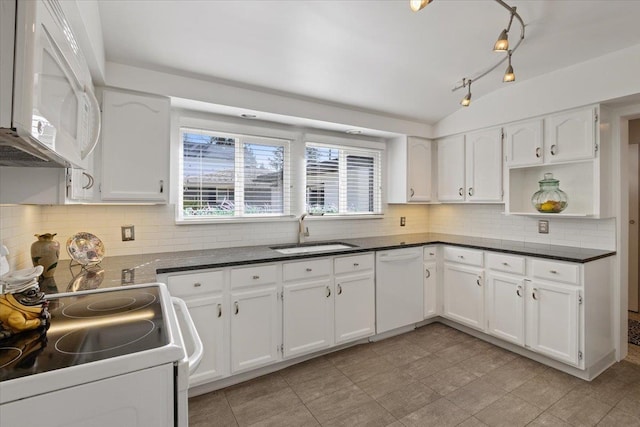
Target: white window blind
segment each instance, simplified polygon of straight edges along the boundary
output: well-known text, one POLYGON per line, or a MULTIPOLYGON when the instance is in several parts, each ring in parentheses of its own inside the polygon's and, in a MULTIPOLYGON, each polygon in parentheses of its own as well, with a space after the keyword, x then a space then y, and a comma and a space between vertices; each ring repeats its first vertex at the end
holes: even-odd
POLYGON ((340 146, 306 143, 306 210, 311 213, 334 214, 381 214, 381 151, 340 146))
POLYGON ((181 174, 182 178, 181 207, 182 219, 260 216, 280 216, 289 214, 290 197, 289 192, 289 141, 270 138, 232 134, 220 132, 181 128, 182 152, 181 174))

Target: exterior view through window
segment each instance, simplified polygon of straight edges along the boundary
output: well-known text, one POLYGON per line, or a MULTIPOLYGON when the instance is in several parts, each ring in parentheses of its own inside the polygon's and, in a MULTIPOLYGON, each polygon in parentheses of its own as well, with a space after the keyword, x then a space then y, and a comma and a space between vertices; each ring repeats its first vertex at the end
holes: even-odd
POLYGON ((182 128, 181 132, 182 148, 182 177, 181 210, 183 219, 261 216, 289 215, 288 171, 289 141, 276 139, 229 134, 182 128))
POLYGON ((332 146, 311 143, 306 143, 306 211, 313 214, 381 214, 380 165, 380 152, 376 150, 365 150, 348 147, 332 146))

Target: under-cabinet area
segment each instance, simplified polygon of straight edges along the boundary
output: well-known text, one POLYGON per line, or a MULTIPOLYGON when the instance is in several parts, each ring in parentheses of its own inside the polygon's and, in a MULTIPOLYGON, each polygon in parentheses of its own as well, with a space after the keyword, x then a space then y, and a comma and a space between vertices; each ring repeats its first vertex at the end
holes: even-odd
POLYGON ((322 256, 183 272, 162 273, 158 279, 167 283, 172 294, 185 300, 204 344, 204 360, 190 378, 191 393, 195 395, 237 383, 346 346, 376 341, 407 332, 418 326, 438 321, 581 378, 591 380, 615 361, 613 335, 613 305, 610 278, 613 256, 599 257, 581 263, 443 244, 432 244, 340 255, 322 256))

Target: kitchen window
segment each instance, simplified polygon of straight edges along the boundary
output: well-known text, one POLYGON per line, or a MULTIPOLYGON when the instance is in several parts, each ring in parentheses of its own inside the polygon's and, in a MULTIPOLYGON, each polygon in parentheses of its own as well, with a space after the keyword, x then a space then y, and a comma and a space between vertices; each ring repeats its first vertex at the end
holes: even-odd
POLYGON ((321 144, 308 142, 306 146, 306 190, 305 195, 307 212, 314 214, 331 215, 382 214, 381 193, 381 154, 380 150, 358 148, 346 146, 321 144))
POLYGON ((237 218, 242 217, 271 217, 290 215, 289 174, 289 140, 235 134, 186 128, 181 128, 181 169, 182 189, 180 197, 179 219, 185 220, 237 218))

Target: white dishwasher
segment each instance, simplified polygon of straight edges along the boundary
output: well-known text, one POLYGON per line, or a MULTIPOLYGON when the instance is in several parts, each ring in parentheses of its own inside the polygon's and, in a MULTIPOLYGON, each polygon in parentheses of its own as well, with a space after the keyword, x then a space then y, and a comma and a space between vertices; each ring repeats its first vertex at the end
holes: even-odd
POLYGON ((421 246, 376 252, 376 333, 381 333, 419 322, 423 320, 423 291, 422 266, 423 251, 421 246))

